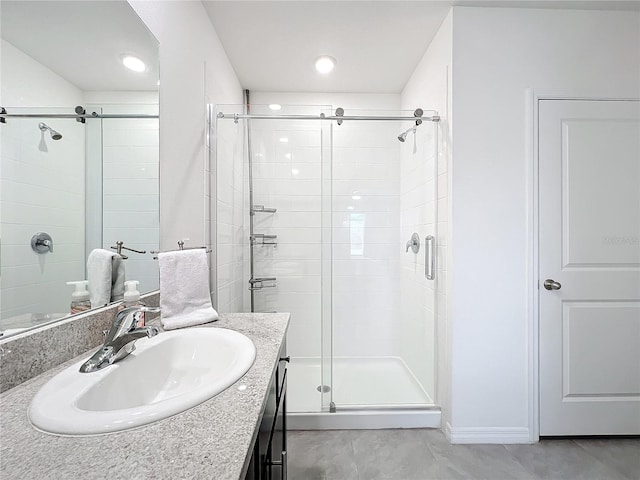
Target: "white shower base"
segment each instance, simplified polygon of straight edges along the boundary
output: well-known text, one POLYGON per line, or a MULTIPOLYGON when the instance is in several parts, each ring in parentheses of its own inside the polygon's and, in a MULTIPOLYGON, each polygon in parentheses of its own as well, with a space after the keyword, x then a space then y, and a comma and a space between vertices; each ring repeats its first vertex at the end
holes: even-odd
POLYGON ((363 428, 420 428, 440 426, 440 410, 429 395, 422 387, 406 364, 399 357, 338 357, 333 360, 332 398, 338 410, 333 414, 322 410, 322 394, 317 390, 321 383, 321 360, 317 358, 292 358, 288 368, 287 397, 288 425, 289 429, 340 429, 363 428))

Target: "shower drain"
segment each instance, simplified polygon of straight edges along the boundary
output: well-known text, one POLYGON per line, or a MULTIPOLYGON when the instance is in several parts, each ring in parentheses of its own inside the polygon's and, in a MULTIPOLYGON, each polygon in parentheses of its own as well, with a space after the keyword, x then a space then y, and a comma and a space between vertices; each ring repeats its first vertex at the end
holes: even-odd
POLYGON ((317 387, 317 391, 321 393, 327 393, 331 391, 331 389, 329 386, 325 385, 320 385, 317 387))

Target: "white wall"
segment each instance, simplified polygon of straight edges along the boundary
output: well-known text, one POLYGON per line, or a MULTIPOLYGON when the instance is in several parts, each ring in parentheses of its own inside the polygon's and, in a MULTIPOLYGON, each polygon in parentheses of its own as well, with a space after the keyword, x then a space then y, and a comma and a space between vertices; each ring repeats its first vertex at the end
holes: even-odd
POLYGON ((425 124, 417 129, 421 141, 417 154, 413 154, 409 138, 402 149, 401 178, 401 239, 407 239, 415 230, 419 235, 423 246, 418 255, 403 255, 401 283, 403 296, 400 324, 401 333, 405 347, 404 354, 407 363, 442 409, 444 419, 448 419, 449 407, 448 382, 449 377, 446 302, 448 235, 448 200, 449 166, 451 159, 451 136, 452 132, 451 101, 452 30, 453 19, 451 11, 444 21, 401 93, 401 107, 406 110, 418 107, 436 111, 441 118, 436 128, 433 124, 425 124), (426 280, 424 273, 424 240, 426 235, 434 234, 437 221, 436 293, 434 293, 434 282, 426 280), (437 162, 434 169, 433 147, 436 141, 432 136, 437 133, 437 162), (416 342, 417 337, 423 340, 416 342))
MULTIPOLYGON (((47 131, 43 134, 37 126, 42 119, 9 119, 0 128, 1 141, 0 146, 2 203, 0 208, 2 225, 2 283, 1 316, 5 318, 24 313, 67 313, 72 289, 64 282, 84 279, 84 193, 84 163, 85 135, 84 126, 71 119, 44 119, 46 123, 63 135, 61 140, 53 141, 47 131), (31 250, 30 239, 37 232, 48 232, 54 240, 54 252, 40 255, 31 250)), ((62 106, 71 107, 82 103, 82 92, 77 88, 6 41, 1 42, 2 79, 0 104, 12 112, 25 111, 24 107, 37 107, 38 112, 73 113, 56 107, 62 106)))
POLYGON ((215 171, 209 164, 205 140, 207 103, 242 103, 242 89, 217 35, 201 2, 129 0, 130 4, 160 43, 160 140, 160 210, 161 236, 160 243, 162 249, 174 249, 178 240, 188 238, 187 246, 211 245, 211 238, 209 213, 211 201, 210 191, 211 173, 215 171))
POLYGON ((2 82, 0 86, 0 100, 3 107, 14 106, 36 106, 55 107, 73 105, 82 100, 82 91, 65 79, 44 66, 2 38, 1 43, 1 62, 2 82))
POLYGON ((451 328, 451 410, 449 432, 454 442, 512 441, 526 442, 534 429, 530 412, 534 395, 529 383, 530 337, 529 243, 532 233, 529 225, 531 168, 527 138, 533 113, 526 109, 527 88, 532 88, 539 94, 592 97, 638 97, 640 93, 640 14, 631 12, 575 11, 454 7, 453 19, 453 113, 455 128, 451 199, 452 257, 449 323, 451 328))

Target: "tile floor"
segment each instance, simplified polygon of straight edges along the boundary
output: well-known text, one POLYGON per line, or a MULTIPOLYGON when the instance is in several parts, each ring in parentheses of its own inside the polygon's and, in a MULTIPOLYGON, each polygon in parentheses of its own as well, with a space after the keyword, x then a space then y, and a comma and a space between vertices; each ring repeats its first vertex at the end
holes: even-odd
POLYGON ((540 479, 593 480, 640 480, 640 439, 584 440, 545 440, 535 445, 450 445, 442 433, 437 430, 407 429, 409 430, 293 431, 288 432, 288 479, 293 480, 421 480, 433 479, 452 480, 456 479, 493 480, 513 479, 534 480, 540 479))

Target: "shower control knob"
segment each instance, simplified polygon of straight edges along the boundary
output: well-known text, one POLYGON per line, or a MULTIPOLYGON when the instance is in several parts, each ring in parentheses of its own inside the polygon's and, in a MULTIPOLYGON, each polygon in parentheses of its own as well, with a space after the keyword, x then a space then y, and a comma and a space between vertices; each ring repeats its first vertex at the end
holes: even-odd
POLYGON ((41 254, 48 253, 53 253, 53 241, 52 237, 48 234, 44 232, 37 232, 31 239, 31 247, 36 253, 41 254))
POLYGON ((406 252, 404 253, 408 253, 410 248, 414 254, 417 254, 419 250, 420 246, 420 239, 417 233, 414 232, 411 237, 407 242, 405 246, 406 248, 406 252))
POLYGON ((546 279, 543 285, 545 289, 550 290, 560 290, 562 285, 558 282, 551 279, 546 279))

